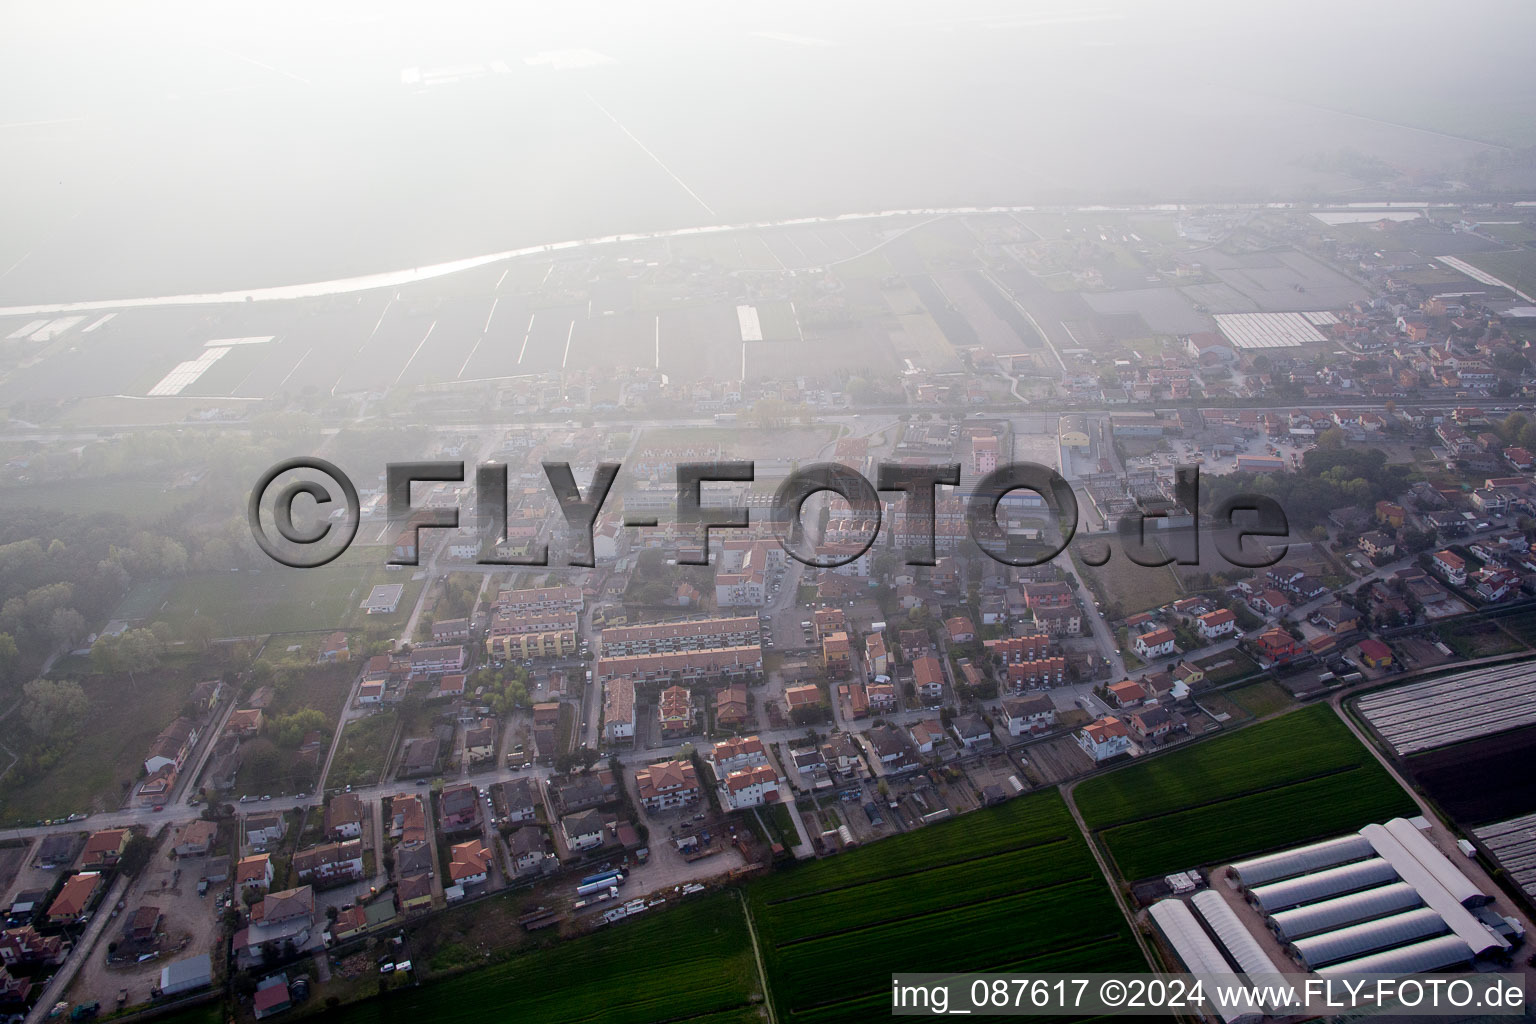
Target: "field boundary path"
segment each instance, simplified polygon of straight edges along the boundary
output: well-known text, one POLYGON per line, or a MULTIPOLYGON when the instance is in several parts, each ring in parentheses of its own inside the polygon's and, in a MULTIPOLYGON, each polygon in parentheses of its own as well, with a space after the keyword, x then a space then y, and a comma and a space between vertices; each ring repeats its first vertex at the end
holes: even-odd
POLYGON ((751 941, 754 959, 763 993, 764 1006, 769 1024, 777 1024, 778 1019, 774 1009, 771 991, 755 925, 745 893, 738 887, 736 891, 751 941))
POLYGON ((1156 970, 1158 962, 1119 886, 1116 882, 1116 874, 1111 871, 1103 853, 1075 804, 1072 794, 1076 781, 1058 786, 1060 794, 1080 832, 1100 871, 1103 881, 1109 888, 1130 929, 1131 933, 1146 961, 1148 970, 1156 970))

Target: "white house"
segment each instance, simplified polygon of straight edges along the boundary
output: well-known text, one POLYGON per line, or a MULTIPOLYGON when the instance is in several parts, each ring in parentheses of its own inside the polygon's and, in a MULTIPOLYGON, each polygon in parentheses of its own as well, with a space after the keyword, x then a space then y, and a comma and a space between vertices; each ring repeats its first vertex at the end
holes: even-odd
POLYGON ((586 850, 601 845, 604 837, 604 827, 601 816, 595 811, 586 811, 566 816, 561 821, 561 826, 568 848, 574 852, 586 850))
POLYGON ((1160 628, 1138 635, 1134 640, 1132 645, 1139 657, 1147 661, 1173 654, 1175 646, 1175 635, 1167 628, 1160 628))
POLYGON ((609 741, 618 741, 633 738, 635 733, 635 712, 634 685, 630 678, 621 676, 608 680, 604 685, 604 731, 609 741))
POLYGON ((729 773, 721 785, 721 796, 729 807, 736 810, 763 805, 769 794, 778 794, 778 781, 774 770, 765 764, 729 773))
POLYGON ((1197 620, 1197 628, 1202 637, 1209 640, 1232 634, 1236 628, 1236 617, 1234 613, 1226 608, 1200 615, 1197 620))
POLYGON ((733 773, 752 768, 768 765, 767 751, 758 736, 748 736, 728 740, 715 744, 707 756, 716 778, 722 780, 733 773))
POLYGON ((672 760, 656 763, 637 771, 635 777, 642 804, 648 811, 655 812, 684 806, 698 799, 701 793, 692 763, 678 760, 672 760))
POLYGON ((1079 745, 1096 762, 1101 762, 1128 752, 1131 744, 1129 732, 1124 723, 1116 717, 1103 717, 1080 730, 1077 735, 1079 745))
POLYGON ((1056 708, 1051 699, 1043 695, 1007 698, 1002 703, 1002 709, 1007 718, 1009 736, 1016 737, 1048 729, 1056 722, 1056 708))

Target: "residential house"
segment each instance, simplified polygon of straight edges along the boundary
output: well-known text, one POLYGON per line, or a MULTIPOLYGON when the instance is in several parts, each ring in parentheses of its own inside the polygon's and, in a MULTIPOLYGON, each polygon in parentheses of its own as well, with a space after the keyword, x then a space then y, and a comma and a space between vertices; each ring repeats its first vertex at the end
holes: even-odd
POLYGON ((594 811, 586 811, 564 817, 560 823, 567 847, 573 852, 580 852, 599 846, 604 842, 605 826, 601 815, 594 811))
POLYGON ((717 780, 722 779, 732 772, 769 764, 766 748, 757 735, 726 740, 713 745, 705 755, 717 780))
POLYGON ((424 909, 430 907, 433 899, 433 889, 430 876, 425 873, 400 877, 396 883, 395 895, 402 913, 417 909, 424 909))
POLYGON ((1001 706, 1006 719, 1009 736, 1016 737, 1048 730, 1054 725, 1056 718, 1056 709, 1052 700, 1044 694, 1004 698, 1001 706))
POLYGON ((634 739, 636 722, 635 711, 635 691, 633 681, 627 677, 620 676, 606 681, 603 685, 604 699, 603 712, 604 732, 610 743, 634 739))
POLYGON ((642 805, 649 811, 653 813, 684 806, 697 800, 702 795, 693 765, 689 761, 671 760, 653 764, 636 772, 636 782, 642 805))
POLYGON ((465 729, 463 740, 464 754, 470 766, 482 765, 494 760, 497 731, 495 718, 481 718, 465 729))
POLYGON ((273 811, 258 811, 247 815, 244 820, 245 838, 245 845, 257 851, 264 850, 280 841, 286 830, 287 821, 281 812, 273 811))
POLYGON ((480 830, 482 824, 481 805, 477 787, 474 783, 460 783, 445 786, 439 796, 439 828, 445 834, 480 830))
POLYGON ((1138 681, 1127 679, 1107 687, 1109 694, 1118 708, 1130 708, 1138 705, 1147 699, 1148 695, 1146 690, 1138 681))
POLYGON ((1175 728, 1175 717, 1167 710, 1159 706, 1138 709, 1130 715, 1129 721, 1138 741, 1144 744, 1153 744, 1163 741, 1175 728))
POLYGON ((1199 615, 1196 621, 1199 633, 1205 640, 1214 640, 1234 633, 1236 629, 1236 616, 1230 609, 1220 609, 1199 615))
POLYGON ((453 618, 434 622, 432 626, 432 640, 434 644, 445 645, 451 642, 468 640, 470 636, 470 625, 467 618, 453 618))
POLYGON ((918 722, 909 727, 913 743, 918 753, 925 755, 932 754, 937 744, 943 743, 944 738, 944 731, 941 722, 935 718, 918 722))
POLYGON ((1176 638, 1172 631, 1166 628, 1159 628, 1136 636, 1132 645, 1138 656, 1147 661, 1174 654, 1176 638))
POLYGON ((1278 615, 1289 607, 1289 602, 1283 593, 1275 589, 1267 589, 1248 598, 1248 602, 1255 611, 1264 615, 1278 615))
POLYGON ((82 867, 91 870, 101 870, 115 866, 131 840, 131 831, 126 828, 97 831, 87 839, 82 855, 82 867))
POLYGON ((1130 750, 1131 742, 1127 726, 1118 718, 1109 716, 1101 718, 1080 730, 1077 734, 1078 744, 1097 764, 1126 753, 1130 750))
POLYGON ((484 883, 488 877, 492 857, 490 851, 480 838, 450 846, 450 859, 448 867, 448 875, 453 884, 466 886, 484 883))
POLYGON ((358 880, 364 876, 364 851, 361 839, 350 839, 344 841, 327 843, 297 852, 293 858, 292 866, 299 880, 317 884, 358 880))
POLYGON ((1456 586, 1464 586, 1467 580, 1466 563, 1462 557, 1447 549, 1436 552, 1432 559, 1432 565, 1447 581, 1456 586))
POLYGON ((742 686, 727 686, 715 692, 715 723, 718 728, 729 729, 739 728, 745 725, 749 716, 749 708, 746 688, 742 686))
POLYGON ((264 889, 269 888, 273 880, 273 866, 268 854, 258 854, 242 858, 236 865, 235 885, 242 890, 259 888, 264 889))
POLYGON ((1359 547, 1368 557, 1385 559, 1393 557, 1396 553, 1396 543, 1394 538, 1380 531, 1369 531, 1361 536, 1359 540, 1359 547))
POLYGON ((1354 608, 1339 601, 1333 601, 1319 608, 1312 616, 1313 622, 1338 634, 1351 632, 1359 628, 1359 617, 1354 608))
POLYGON ((658 713, 662 736, 666 739, 672 739, 690 732, 694 729, 694 710, 691 691, 681 686, 671 686, 662 691, 659 698, 658 713))
POLYGON ((508 856, 514 871, 520 873, 542 865, 550 854, 545 830, 526 824, 507 837, 508 856))
POLYGON ((1276 663, 1285 663, 1305 653, 1305 648, 1301 645, 1284 629, 1275 628, 1262 633, 1255 641, 1255 647, 1262 656, 1276 663))
POLYGON ((930 704, 942 701, 943 697, 945 677, 942 666, 938 659, 931 655, 925 655, 913 661, 913 684, 919 698, 925 703, 930 704))
POLYGON ((845 774, 855 771, 861 761, 859 750, 851 735, 845 732, 836 732, 821 747, 821 753, 828 767, 845 774))
POLYGON ((951 730, 964 748, 969 751, 993 746, 994 737, 991 729, 979 714, 963 714, 955 717, 951 723, 951 730))
POLYGON ((897 729, 888 725, 874 726, 865 733, 865 738, 875 753, 879 763, 887 770, 900 770, 916 764, 916 758, 910 743, 905 735, 897 729))
POLYGON ((884 675, 889 672, 890 660, 883 632, 877 631, 867 635, 864 640, 864 650, 866 667, 871 676, 884 675))
POLYGON ((217 835, 217 827, 213 822, 202 819, 198 819, 181 828, 177 841, 172 850, 179 857, 206 857, 211 851, 217 835))
POLYGON ((1385 642, 1375 638, 1368 638, 1360 642, 1359 649, 1362 663, 1367 667, 1374 669, 1387 667, 1391 665, 1393 660, 1393 651, 1385 642))
POLYGON ((360 794, 344 792, 332 797, 326 809, 325 818, 326 835, 335 840, 361 837, 365 807, 360 794))
POLYGON ((322 664, 339 663, 348 661, 350 656, 347 635, 343 632, 338 631, 331 634, 322 640, 317 661, 322 664))
POLYGON ((896 710, 900 706, 895 684, 874 682, 866 686, 866 695, 871 713, 882 713, 896 710))
POLYGON ((144 763, 146 773, 153 774, 164 768, 169 768, 174 772, 179 770, 185 757, 196 740, 198 733, 195 723, 184 717, 179 717, 163 730, 152 744, 144 763))
POLYGON ((492 789, 493 804, 497 813, 503 821, 518 822, 535 821, 538 816, 538 808, 541 803, 536 788, 536 782, 528 778, 518 778, 496 784, 492 789))
POLYGON ((75 874, 67 878, 47 910, 48 921, 53 924, 72 924, 86 911, 97 894, 103 888, 104 880, 101 872, 89 871, 75 874))
POLYGON ((778 783, 776 772, 766 764, 730 772, 721 783, 721 798, 730 809, 737 810, 761 805, 770 800, 778 800, 778 783))
POLYGON ((948 633, 950 642, 958 644, 970 642, 975 639, 975 627, 968 616, 956 616, 945 620, 945 627, 948 633))

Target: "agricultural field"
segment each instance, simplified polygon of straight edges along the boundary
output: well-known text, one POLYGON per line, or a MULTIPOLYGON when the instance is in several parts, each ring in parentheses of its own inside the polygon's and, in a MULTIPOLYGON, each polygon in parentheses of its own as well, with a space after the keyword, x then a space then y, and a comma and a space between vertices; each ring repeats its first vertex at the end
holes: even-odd
POLYGON ((1536 295, 1536 249, 1522 249, 1470 254, 1460 257, 1468 263, 1528 295, 1536 295))
POLYGON ((886 1011, 891 971, 1141 969, 1144 962, 1093 860, 1058 793, 1049 791, 1020 798, 997 808, 881 841, 878 845, 782 872, 748 887, 750 905, 780 1022, 862 1021, 886 1011))
POLYGON ((329 1019, 348 1024, 453 1020, 464 1024, 505 1021, 511 1013, 517 1020, 641 1024, 666 1021, 693 1024, 745 1024, 764 1020, 757 1006, 761 989, 742 907, 736 894, 721 894, 673 909, 658 910, 637 921, 626 921, 597 934, 513 955, 504 961, 414 987, 394 990, 387 996, 326 1013, 329 1019))
POLYGON ((1415 813, 1416 804, 1368 752, 1327 705, 1314 706, 1087 781, 1074 791, 1075 804, 1129 881, 1338 834, 1397 815, 1415 813))

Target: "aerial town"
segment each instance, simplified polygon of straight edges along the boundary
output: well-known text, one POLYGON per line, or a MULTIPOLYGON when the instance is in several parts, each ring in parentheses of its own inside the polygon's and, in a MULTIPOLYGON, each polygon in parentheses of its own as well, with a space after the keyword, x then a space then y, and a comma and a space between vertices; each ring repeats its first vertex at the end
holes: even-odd
POLYGON ((348 1021, 467 1005, 490 985, 530 1020, 594 1020, 617 999, 633 1021, 866 1020, 885 1013, 891 971, 1132 970, 1290 974, 1536 971, 1528 940, 1536 908, 1536 583, 1536 209, 1530 203, 1389 204, 939 211, 599 243, 381 290, 261 302, 0 313, 0 390, 9 413, 0 460, 0 674, 7 697, 0 796, 0 1008, 31 1021, 155 1009, 174 1022, 330 1015, 348 1021), (240 515, 252 481, 276 459, 311 451, 346 469, 360 492, 358 536, 343 558, 315 570, 281 566, 258 551, 240 515), (821 494, 802 510, 825 566, 790 556, 768 519, 777 486, 801 466, 832 462, 875 480, 878 464, 959 466, 959 485, 938 487, 930 531, 899 491, 883 491, 877 519, 821 494), (1077 500, 1075 536, 1026 491, 997 507, 1008 558, 978 548, 966 518, 977 482, 1017 461, 1059 471, 1077 500), (685 557, 697 527, 676 518, 679 464, 749 459, 755 478, 707 484, 703 504, 750 513, 742 527, 709 531, 706 563, 685 557), (542 466, 568 462, 583 489, 603 462, 622 467, 592 530, 592 566, 577 566, 542 466), (415 509, 460 512, 457 527, 405 527, 388 515, 387 462, 462 462, 464 477, 415 485, 415 509), (1217 508, 1254 493, 1280 503, 1290 532, 1244 539, 1248 569, 1217 548, 1217 508), (490 561, 474 511, 474 466, 502 466, 509 500, 490 561), (1162 556, 1143 566, 1126 549, 1127 525, 1162 556), (1196 503, 1176 487, 1179 469, 1199 472, 1196 503), (932 565, 907 557, 931 535, 932 565))

